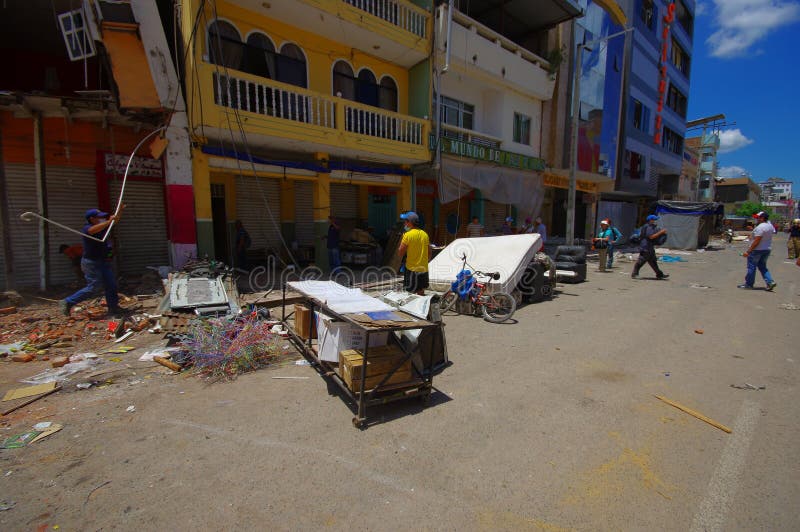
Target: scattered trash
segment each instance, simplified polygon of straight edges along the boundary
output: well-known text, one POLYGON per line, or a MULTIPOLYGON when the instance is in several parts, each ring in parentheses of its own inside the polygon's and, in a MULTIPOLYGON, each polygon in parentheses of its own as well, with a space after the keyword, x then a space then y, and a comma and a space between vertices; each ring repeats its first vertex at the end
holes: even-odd
POLYGON ((37 437, 42 432, 38 431, 29 431, 24 433, 18 434, 5 439, 1 445, 0 443, 0 448, 5 449, 10 449, 21 448, 31 443, 33 439, 37 437))
POLYGON ((126 412, 130 413, 134 413, 136 410, 136 409, 135 405, 131 405, 127 407, 126 412))
POLYGON ((0 357, 4 357, 22 350, 25 345, 23 341, 9 344, 0 345, 0 357))
POLYGON ((57 385, 55 382, 51 382, 27 387, 14 389, 7 392, 1 401, 10 401, 23 398, 30 397, 53 391, 57 385))
POLYGON ((117 363, 122 362, 122 359, 119 357, 113 357, 108 359, 110 362, 114 362, 117 363))
POLYGON ((704 334, 704 330, 700 329, 696 329, 693 331, 697 334, 704 334))
POLYGON ((732 430, 726 426, 719 423, 697 412, 676 402, 659 395, 653 395, 658 399, 688 414, 728 433, 732 433, 732 430))
POLYGON ((125 340, 134 334, 135 331, 130 330, 115 340, 115 343, 119 343, 125 340))
POLYGON ((76 387, 79 389, 87 389, 91 388, 94 384, 93 382, 83 382, 85 383, 80 383, 76 384, 76 387))
POLYGON ((12 361, 17 362, 26 363, 31 361, 35 359, 34 355, 27 353, 23 354, 16 354, 12 356, 12 361))
POLYGON ((41 431, 39 435, 38 435, 28 443, 31 444, 41 440, 63 429, 63 425, 51 422, 41 422, 34 425, 33 429, 37 431, 41 431))
POLYGON ((169 347, 165 348, 151 350, 146 352, 139 357, 138 361, 148 362, 152 362, 155 356, 161 357, 166 359, 171 358, 173 353, 181 352, 180 348, 173 347, 169 347))
POLYGON ((308 360, 302 359, 295 361, 295 365, 300 366, 309 366, 311 365, 308 360))
POLYGON ((741 385, 731 384, 730 386, 737 389, 756 390, 762 390, 767 389, 765 385, 756 386, 745 382, 741 385))
POLYGON ((183 369, 181 366, 162 357, 158 356, 154 356, 153 361, 175 372, 179 372, 183 369))
POLYGON ((7 511, 11 509, 16 505, 16 501, 0 501, 0 511, 7 511))
POLYGON ((671 372, 664 372, 664 376, 668 377, 671 376, 671 372))
POLYGON ((693 283, 689 285, 690 288, 699 289, 707 289, 712 288, 709 286, 696 283, 693 283))
POLYGON ((688 262, 687 260, 681 257, 673 255, 663 255, 658 257, 658 260, 662 262, 672 263, 677 262, 688 262))
POLYGON ((59 382, 68 380, 69 376, 84 370, 89 369, 102 362, 102 360, 89 358, 89 359, 69 363, 60 368, 54 368, 48 369, 40 373, 26 379, 20 381, 28 384, 40 384, 54 382, 59 382))
POLYGON ((784 303, 786 304, 781 304, 780 303, 779 308, 786 310, 800 310, 800 305, 793 304, 789 303, 784 303))

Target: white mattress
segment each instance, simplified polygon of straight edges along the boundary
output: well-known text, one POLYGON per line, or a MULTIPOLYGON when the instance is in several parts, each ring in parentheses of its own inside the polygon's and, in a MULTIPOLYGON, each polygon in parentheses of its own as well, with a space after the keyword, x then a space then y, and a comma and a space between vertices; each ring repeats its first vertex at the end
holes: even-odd
POLYGON ((429 264, 429 276, 431 289, 444 292, 449 289, 463 265, 462 255, 466 253, 467 267, 470 271, 498 272, 501 277, 497 280, 490 280, 489 290, 510 292, 517 286, 523 275, 526 268, 542 245, 541 238, 537 233, 505 236, 457 239, 440 252, 429 264))

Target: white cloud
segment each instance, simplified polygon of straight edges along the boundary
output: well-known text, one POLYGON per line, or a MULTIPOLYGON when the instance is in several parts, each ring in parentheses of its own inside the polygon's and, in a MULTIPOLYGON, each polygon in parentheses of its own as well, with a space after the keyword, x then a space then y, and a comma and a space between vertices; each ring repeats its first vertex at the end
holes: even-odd
POLYGON ((719 153, 729 153, 747 146, 753 143, 754 141, 748 138, 738 129, 732 129, 720 132, 720 144, 719 153))
POLYGON ((708 4, 706 1, 700 2, 699 0, 696 4, 695 9, 695 17, 703 16, 704 15, 708 13, 708 4))
POLYGON ((712 57, 729 58, 746 55, 754 44, 766 37, 768 33, 777 29, 782 26, 789 25, 800 20, 800 3, 794 1, 776 0, 713 0, 715 7, 715 25, 717 29, 706 41, 712 57))
POLYGON ((719 168, 718 173, 718 177, 731 178, 740 177, 744 174, 750 175, 745 168, 738 166, 727 166, 719 168))

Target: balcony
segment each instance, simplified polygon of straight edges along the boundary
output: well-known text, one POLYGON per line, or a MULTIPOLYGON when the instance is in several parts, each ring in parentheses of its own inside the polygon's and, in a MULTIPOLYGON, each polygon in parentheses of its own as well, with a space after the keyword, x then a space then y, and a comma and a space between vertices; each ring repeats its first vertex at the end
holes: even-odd
MULTIPOLYGON (((430 157, 426 143, 429 127, 428 121, 272 80, 229 69, 226 73, 209 64, 202 64, 199 69, 201 87, 208 87, 202 91, 203 132, 230 142, 230 130, 239 139, 237 113, 251 144, 304 152, 325 152, 340 156, 358 157, 377 161, 400 164, 413 164, 428 161, 430 157)), ((194 133, 202 133, 198 127, 194 133)))
MULTIPOLYGON (((549 62, 473 19, 454 9, 450 41, 450 69, 464 74, 490 85, 504 85, 526 95, 542 100, 551 100, 556 79, 549 74, 550 66, 549 62)), ((437 11, 437 30, 438 55, 437 62, 441 65, 445 63, 448 17, 448 5, 441 5, 437 11)))
POLYGON ((491 135, 443 123, 441 124, 442 132, 442 136, 451 139, 495 149, 499 149, 502 143, 502 139, 491 135))
POLYGON ((406 0, 272 0, 266 3, 259 0, 238 0, 238 4, 255 13, 267 16, 326 38, 407 68, 413 66, 427 58, 430 51, 431 13, 406 0))
POLYGON ((704 161, 700 163, 700 169, 702 173, 706 173, 710 174, 713 173, 714 169, 714 163, 713 159, 708 161, 704 161))

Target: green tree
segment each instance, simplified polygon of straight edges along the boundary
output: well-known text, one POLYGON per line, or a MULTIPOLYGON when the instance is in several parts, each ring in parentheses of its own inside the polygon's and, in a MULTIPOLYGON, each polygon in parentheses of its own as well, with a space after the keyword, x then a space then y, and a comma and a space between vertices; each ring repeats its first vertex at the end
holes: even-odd
POLYGON ((735 213, 737 216, 741 216, 750 217, 758 212, 763 211, 767 213, 771 216, 773 211, 769 208, 760 203, 756 202, 746 201, 740 205, 737 209, 735 213))

